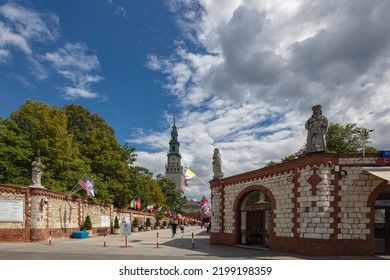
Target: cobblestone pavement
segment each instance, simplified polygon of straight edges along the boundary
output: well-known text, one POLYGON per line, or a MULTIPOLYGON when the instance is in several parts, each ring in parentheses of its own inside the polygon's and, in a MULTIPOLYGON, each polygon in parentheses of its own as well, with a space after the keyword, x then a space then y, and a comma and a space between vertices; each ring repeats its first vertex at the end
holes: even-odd
POLYGON ((0 259, 5 260, 127 260, 151 260, 155 259, 178 260, 208 260, 231 259, 272 260, 276 259, 281 260, 303 260, 307 259, 322 260, 335 260, 339 259, 348 260, 371 260, 390 259, 390 256, 377 256, 355 257, 342 256, 334 257, 311 257, 275 252, 267 250, 260 250, 260 248, 214 245, 209 245, 209 236, 203 228, 195 227, 186 227, 186 232, 182 238, 180 232, 172 239, 170 229, 165 229, 133 233, 127 237, 127 244, 125 237, 118 235, 94 236, 84 239, 75 239, 71 238, 67 239, 52 240, 51 245, 46 242, 8 243, 0 243, 0 259))

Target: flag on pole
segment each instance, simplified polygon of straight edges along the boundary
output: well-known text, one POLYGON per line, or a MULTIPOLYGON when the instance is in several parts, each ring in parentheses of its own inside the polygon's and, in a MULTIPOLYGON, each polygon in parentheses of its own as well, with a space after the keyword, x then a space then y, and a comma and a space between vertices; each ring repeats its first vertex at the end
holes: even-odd
POLYGON ((90 192, 87 180, 85 176, 84 175, 80 181, 79 180, 79 185, 84 189, 85 189, 88 195, 89 196, 90 196, 90 192))
POLYGON ((94 190, 94 181, 93 179, 89 179, 88 181, 87 179, 87 183, 89 191, 89 196, 91 197, 95 197, 94 190))
POLYGON ((153 212, 153 207, 154 209, 153 205, 148 205, 147 208, 149 211, 149 212, 153 212))
POLYGON ((199 204, 202 209, 204 206, 204 205, 208 204, 208 199, 204 196, 203 195, 200 203, 201 204, 199 204))
POLYGON ((185 174, 185 178, 184 182, 185 186, 189 187, 188 186, 188 180, 189 180, 196 177, 196 174, 188 168, 186 166, 185 174))
POLYGON ((157 208, 157 212, 160 212, 162 210, 162 206, 161 206, 157 208))
POLYGON ((136 202, 136 204, 135 209, 136 209, 140 210, 141 208, 141 198, 138 198, 136 202))
POLYGON ((134 208, 135 206, 135 198, 133 198, 132 200, 131 198, 130 204, 130 208, 134 208))

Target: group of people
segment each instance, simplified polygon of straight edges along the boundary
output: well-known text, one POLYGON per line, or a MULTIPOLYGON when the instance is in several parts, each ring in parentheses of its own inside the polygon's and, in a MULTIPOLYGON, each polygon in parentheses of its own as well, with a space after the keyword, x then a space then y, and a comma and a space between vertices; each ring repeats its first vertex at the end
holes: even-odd
MULTIPOLYGON (((180 219, 179 221, 174 219, 172 222, 171 229, 172 227, 172 237, 173 239, 176 235, 178 227, 179 228, 181 232, 181 238, 185 237, 184 236, 185 230, 186 225, 185 227, 184 221, 183 223, 180 219)), ((211 222, 205 223, 202 222, 201 225, 201 227, 202 229, 204 225, 208 234, 211 228, 211 222)))
POLYGON ((172 238, 174 238, 177 232, 177 228, 178 226, 181 232, 181 238, 185 237, 184 236, 185 229, 185 225, 181 220, 179 221, 175 219, 174 219, 172 223, 172 238))

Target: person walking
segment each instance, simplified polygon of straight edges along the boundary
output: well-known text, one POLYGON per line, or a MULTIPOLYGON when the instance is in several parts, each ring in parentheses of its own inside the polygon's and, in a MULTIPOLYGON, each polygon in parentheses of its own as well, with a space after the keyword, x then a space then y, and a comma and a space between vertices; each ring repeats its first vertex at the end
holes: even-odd
POLYGON ((177 228, 177 220, 175 219, 173 219, 172 226, 172 238, 174 238, 176 234, 177 228))
POLYGON ((181 223, 180 226, 181 234, 181 238, 185 237, 184 236, 185 231, 185 227, 184 223, 181 223))

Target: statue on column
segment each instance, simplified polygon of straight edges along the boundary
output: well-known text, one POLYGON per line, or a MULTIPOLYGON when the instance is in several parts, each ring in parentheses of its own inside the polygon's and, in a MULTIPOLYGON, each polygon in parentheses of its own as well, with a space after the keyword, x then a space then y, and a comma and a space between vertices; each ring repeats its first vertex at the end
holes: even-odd
POLYGON ((306 121, 305 127, 308 131, 307 138, 306 153, 321 152, 325 151, 326 147, 326 135, 328 131, 328 121, 326 117, 322 115, 322 109, 321 105, 317 105, 312 107, 313 114, 310 119, 306 121))
POLYGON ((213 160, 213 170, 214 174, 213 178, 215 179, 219 179, 223 178, 224 175, 222 171, 221 155, 219 149, 217 148, 214 149, 213 160))
POLYGON ((41 186, 41 180, 43 172, 43 168, 44 168, 43 164, 40 158, 41 157, 36 157, 31 166, 32 166, 32 182, 34 186, 41 186))

